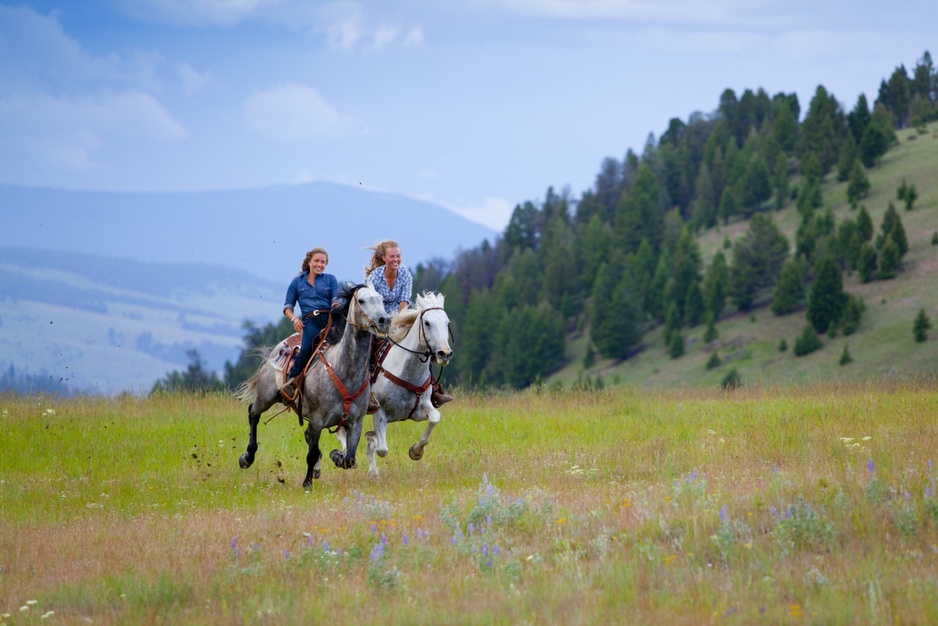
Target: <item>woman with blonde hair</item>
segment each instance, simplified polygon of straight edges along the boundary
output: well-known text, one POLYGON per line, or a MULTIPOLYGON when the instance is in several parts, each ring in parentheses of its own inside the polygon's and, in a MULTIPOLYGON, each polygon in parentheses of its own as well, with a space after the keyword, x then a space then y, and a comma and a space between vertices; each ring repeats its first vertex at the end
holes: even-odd
POLYGON ((402 263, 401 251, 398 243, 393 240, 385 240, 367 249, 374 251, 368 265, 364 268, 366 284, 375 289, 383 298, 386 312, 392 314, 402 311, 408 307, 411 301, 413 282, 412 274, 402 263))
MULTIPOLYGON (((392 314, 405 310, 411 302, 413 283, 412 274, 403 264, 398 241, 387 239, 367 249, 374 251, 365 270, 365 282, 382 296, 386 312, 392 314)), ((440 384, 436 383, 432 389, 431 402, 435 408, 454 399, 443 392, 440 384)), ((377 408, 372 396, 372 402, 367 412, 373 413, 377 408)))

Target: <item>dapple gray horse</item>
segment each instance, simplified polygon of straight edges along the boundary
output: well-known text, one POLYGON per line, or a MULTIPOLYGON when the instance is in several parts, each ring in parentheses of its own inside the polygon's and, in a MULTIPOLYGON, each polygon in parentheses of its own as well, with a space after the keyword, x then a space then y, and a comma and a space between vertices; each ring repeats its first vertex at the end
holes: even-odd
MULTIPOLYGON (((408 309, 394 316, 389 337, 390 345, 386 355, 379 367, 379 373, 372 386, 372 390, 381 407, 373 416, 374 430, 366 433, 366 450, 369 461, 369 474, 378 475, 375 454, 384 458, 388 451, 386 432, 388 423, 410 419, 416 422, 429 421, 418 442, 409 449, 410 459, 421 460, 433 429, 440 421, 440 412, 431 405, 432 381, 430 367, 431 358, 441 365, 448 363, 453 354, 448 342, 450 321, 444 309, 444 296, 435 292, 416 296, 416 309, 408 309)), ((336 434, 344 450, 343 433, 340 429, 336 434)))
MULTIPOLYGON (((321 456, 319 442, 322 430, 342 426, 349 432, 347 450, 343 453, 333 449, 330 457, 337 467, 348 469, 356 467, 355 457, 362 430, 362 422, 369 400, 369 364, 372 335, 385 336, 390 326, 391 316, 384 311, 382 297, 370 287, 360 285, 352 292, 347 308, 345 327, 338 342, 327 347, 312 358, 307 370, 300 406, 302 418, 309 421, 304 435, 308 446, 307 463, 308 469, 302 486, 307 487, 321 475, 321 456)), ((240 468, 248 468, 253 464, 258 446, 257 429, 261 414, 281 400, 279 384, 282 373, 265 358, 257 372, 235 392, 240 401, 251 401, 248 413, 250 436, 246 452, 239 458, 240 468)))

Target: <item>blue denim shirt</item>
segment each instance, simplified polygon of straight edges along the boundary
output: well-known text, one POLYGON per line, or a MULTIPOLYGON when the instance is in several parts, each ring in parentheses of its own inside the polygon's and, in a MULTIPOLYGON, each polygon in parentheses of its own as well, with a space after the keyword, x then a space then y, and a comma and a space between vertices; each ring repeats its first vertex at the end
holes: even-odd
POLYGON ((310 285, 308 281, 309 273, 304 271, 293 279, 288 288, 283 309, 289 308, 294 310, 294 314, 299 314, 304 317, 316 310, 328 310, 338 295, 338 282, 334 275, 325 273, 319 275, 315 280, 315 285, 310 285), (301 313, 297 313, 296 308, 298 302, 301 313))

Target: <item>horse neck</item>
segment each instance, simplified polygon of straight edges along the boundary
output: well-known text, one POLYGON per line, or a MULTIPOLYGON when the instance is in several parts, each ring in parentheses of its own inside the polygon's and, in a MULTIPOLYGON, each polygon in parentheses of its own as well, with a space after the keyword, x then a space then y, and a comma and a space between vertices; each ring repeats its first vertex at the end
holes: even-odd
POLYGON ((372 335, 369 331, 357 329, 350 321, 346 325, 340 340, 333 349, 331 359, 333 367, 340 376, 344 373, 348 374, 367 369, 369 358, 372 335))
POLYGON ((396 374, 406 373, 410 371, 426 370, 428 366, 428 361, 424 354, 428 349, 421 333, 422 316, 418 316, 411 328, 399 343, 399 347, 392 345, 392 350, 388 357, 385 367, 396 374))

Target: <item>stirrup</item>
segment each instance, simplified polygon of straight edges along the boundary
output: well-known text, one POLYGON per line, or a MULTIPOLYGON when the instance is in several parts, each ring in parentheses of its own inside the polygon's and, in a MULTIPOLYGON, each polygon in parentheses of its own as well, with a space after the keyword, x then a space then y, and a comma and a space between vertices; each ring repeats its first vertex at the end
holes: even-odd
POLYGON ((380 405, 376 399, 373 393, 369 395, 369 404, 366 410, 366 414, 373 414, 380 409, 380 405))
POLYGON ((296 384, 298 377, 294 377, 288 381, 279 389, 284 398, 290 402, 295 402, 298 392, 296 384))
POLYGON ((435 408, 439 408, 440 406, 453 400, 453 397, 442 392, 433 391, 431 395, 431 405, 435 408))

